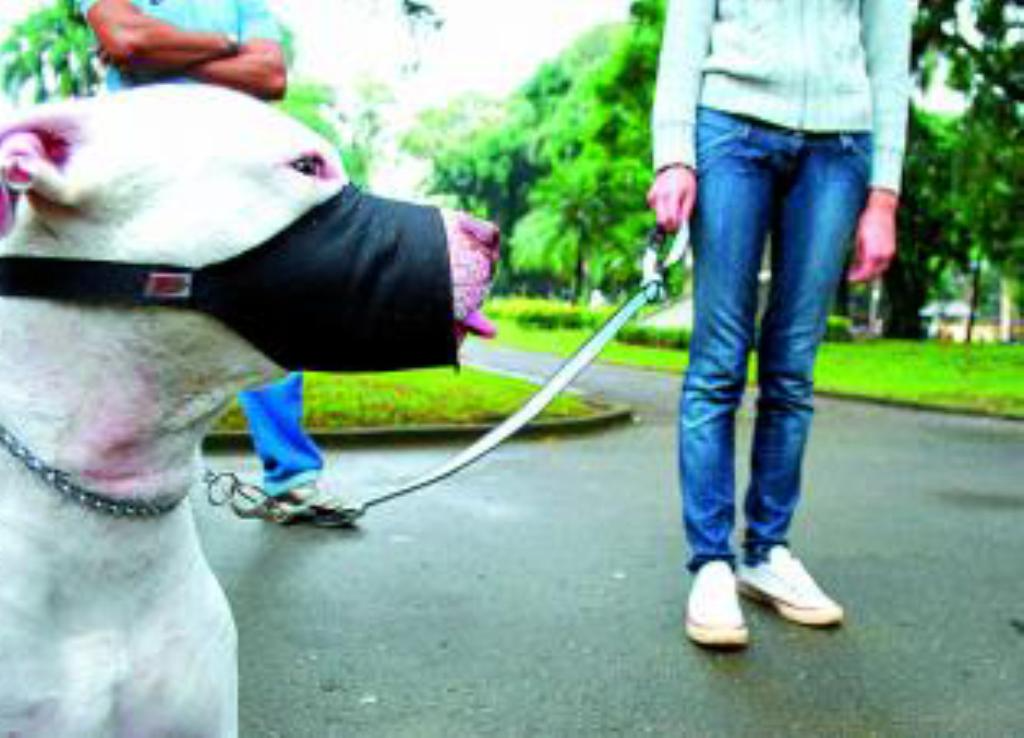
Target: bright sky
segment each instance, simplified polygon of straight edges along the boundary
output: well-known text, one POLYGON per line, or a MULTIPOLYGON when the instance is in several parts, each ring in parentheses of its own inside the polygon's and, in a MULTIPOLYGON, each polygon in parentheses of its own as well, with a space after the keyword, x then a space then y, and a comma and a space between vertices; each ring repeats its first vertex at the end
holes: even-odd
MULTIPOLYGON (((446 99, 470 90, 503 96, 527 79, 543 60, 554 57, 581 34, 598 24, 626 20, 630 0, 434 0, 433 4, 445 22, 441 30, 421 40, 420 48, 421 68, 405 87, 414 108, 436 105, 446 99)), ((412 57, 413 45, 403 20, 394 11, 396 0, 361 0, 355 3, 336 0, 271 0, 272 6, 297 35, 299 55, 297 65, 301 73, 340 83, 363 75, 393 83, 399 67, 412 57)))

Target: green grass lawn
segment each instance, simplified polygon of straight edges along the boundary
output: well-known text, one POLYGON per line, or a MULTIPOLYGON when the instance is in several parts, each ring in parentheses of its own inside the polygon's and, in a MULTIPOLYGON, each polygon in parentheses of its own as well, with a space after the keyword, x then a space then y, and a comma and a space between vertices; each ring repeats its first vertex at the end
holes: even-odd
POLYGON ((1024 346, 966 346, 933 342, 871 341, 851 344, 825 344, 821 351, 816 380, 818 389, 888 400, 908 401, 931 406, 978 411, 1024 417, 1024 346))
MULTIPOLYGON (((360 374, 338 375, 306 373, 304 390, 304 426, 311 430, 329 430, 349 428, 396 427, 435 424, 460 424, 491 423, 503 419, 517 409, 537 388, 526 382, 467 368, 457 372, 448 369, 382 374, 360 374)), ((579 417, 591 414, 594 409, 576 396, 562 395, 542 414, 541 418, 579 417)), ((235 403, 218 424, 218 430, 240 431, 247 429, 246 420, 235 403)))
MULTIPOLYGON (((818 390, 877 399, 918 403, 929 406, 1004 414, 1024 418, 1024 346, 974 346, 969 349, 961 345, 883 340, 865 342, 824 344, 815 375, 818 390)), ((523 328, 510 321, 499 321, 499 344, 522 349, 569 355, 591 335, 590 331, 578 330, 542 331, 523 328)), ((601 360, 611 363, 677 373, 687 365, 686 351, 627 346, 613 342, 601 355, 601 360)), ((756 362, 752 362, 751 377, 756 371, 756 362)))

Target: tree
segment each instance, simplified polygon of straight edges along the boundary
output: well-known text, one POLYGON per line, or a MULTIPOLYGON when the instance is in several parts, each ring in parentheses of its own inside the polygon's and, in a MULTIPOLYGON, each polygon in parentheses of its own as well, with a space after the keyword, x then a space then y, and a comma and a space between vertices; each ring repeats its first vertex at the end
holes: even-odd
MULTIPOLYGON (((614 293, 635 282, 639 274, 637 245, 654 222, 643 198, 651 180, 651 147, 649 122, 664 13, 663 0, 639 0, 631 7, 631 22, 625 29, 606 31, 600 36, 584 37, 579 46, 582 60, 592 60, 572 71, 576 76, 570 91, 554 109, 547 129, 550 172, 539 184, 530 204, 547 212, 546 219, 553 223, 550 232, 559 235, 546 243, 554 258, 567 250, 575 256, 571 287, 575 299, 585 298, 594 287, 614 293)), ((517 260, 529 256, 531 250, 523 246, 517 260)))
POLYGON ((638 245, 654 221, 643 199, 651 180, 650 117, 665 0, 639 0, 633 3, 629 25, 596 29, 581 38, 555 60, 544 65, 502 106, 467 105, 477 119, 474 127, 465 109, 432 112, 422 116, 410 150, 431 156, 433 167, 428 185, 432 192, 450 195, 462 206, 482 208, 510 234, 499 289, 529 284, 531 274, 580 300, 596 288, 615 294, 638 278, 638 245))
POLYGON ((988 114, 1003 115, 1021 120, 1024 116, 1021 104, 1024 100, 1024 46, 1021 42, 1021 34, 1024 29, 1024 4, 1018 0, 973 0, 969 5, 961 0, 931 0, 921 4, 915 26, 913 55, 916 69, 920 72, 922 87, 927 87, 944 61, 948 66, 948 84, 966 95, 973 106, 983 110, 988 114))
MULTIPOLYGON (((593 286, 614 292, 637 278, 636 245, 652 222, 643 197, 651 179, 649 123, 665 7, 665 0, 636 0, 632 6, 628 29, 591 34, 537 73, 505 106, 503 115, 478 115, 479 125, 467 129, 465 111, 421 118, 420 139, 434 142, 419 149, 433 156, 430 188, 473 208, 483 206, 512 235, 508 258, 517 273, 540 271, 580 298, 593 286), (442 126, 459 117, 454 133, 445 140, 442 126)), ((1020 41, 1024 23, 1020 3, 975 0, 975 26, 966 25, 963 1, 940 0, 923 6, 914 37, 914 62, 923 88, 944 68, 971 105, 961 121, 942 120, 918 111, 913 113, 900 226, 901 250, 887 281, 891 308, 890 331, 899 335, 920 335, 918 313, 939 277, 953 268, 967 269, 972 247, 1007 268, 1020 263, 1022 233, 1013 217, 1024 169, 1021 128, 1024 63, 1020 41)))
POLYGON ((15 102, 27 98, 35 102, 43 102, 50 99, 93 94, 99 89, 102 78, 101 68, 94 54, 94 41, 87 25, 78 10, 74 0, 59 0, 50 6, 36 11, 14 26, 9 35, 0 45, 0 83, 6 96, 15 102))
MULTIPOLYGON (((407 153, 430 162, 430 171, 426 184, 428 191, 449 198, 454 206, 484 215, 493 221, 508 235, 529 209, 528 196, 540 173, 541 164, 535 140, 536 113, 528 102, 518 97, 506 102, 493 101, 476 95, 468 95, 455 100, 445 107, 422 113, 415 128, 404 137, 401 144, 407 153)), ((524 283, 512 265, 512 249, 507 246, 501 251, 501 262, 495 286, 496 291, 509 291, 522 287, 524 283)))
POLYGON ((390 89, 380 83, 365 81, 356 86, 354 93, 344 106, 338 106, 338 115, 339 127, 343 134, 340 146, 347 173, 355 183, 366 186, 371 180, 377 158, 380 143, 384 130, 382 110, 395 102, 390 89))
POLYGON ((511 237, 499 275, 498 289, 512 289, 534 282, 537 276, 582 297, 592 276, 601 280, 606 271, 601 249, 590 246, 605 241, 610 212, 607 195, 611 186, 602 167, 608 157, 586 143, 594 105, 593 79, 622 35, 621 30, 600 28, 584 36, 557 59, 542 66, 527 83, 503 104, 468 96, 441 110, 429 111, 421 115, 417 129, 404 139, 408 152, 430 158, 432 166, 427 189, 453 198, 458 205, 488 214, 511 237))
POLYGON ((1018 275, 1024 272, 1024 240, 1015 211, 1024 188, 1024 6, 1020 0, 973 0, 968 13, 966 4, 950 0, 937 0, 922 5, 916 26, 914 55, 922 86, 926 88, 939 70, 947 69, 948 84, 964 95, 968 106, 960 128, 965 141, 960 160, 959 195, 964 217, 970 221, 977 245, 985 257, 1018 275))
MULTIPOLYGON (((1024 189, 1024 6, 1019 0, 974 0, 970 4, 953 0, 936 0, 922 5, 915 28, 914 57, 921 87, 925 90, 940 73, 945 73, 946 83, 963 94, 967 108, 957 128, 962 142, 956 155, 956 172, 950 197, 957 203, 952 215, 965 239, 962 251, 971 255, 961 269, 972 274, 971 283, 978 287, 985 263, 995 265, 1003 274, 1005 289, 1012 290, 1013 278, 1024 274, 1024 237, 1015 212, 1024 189)), ((972 289, 972 305, 980 300, 979 289, 972 289)), ((908 257, 900 255, 897 265, 908 257)))
POLYGON ((920 312, 952 265, 963 271, 969 267, 970 241, 969 233, 960 213, 957 161, 962 147, 958 120, 932 115, 915 108, 911 113, 901 210, 898 222, 899 253, 883 279, 889 305, 886 336, 917 339, 923 334, 920 312))

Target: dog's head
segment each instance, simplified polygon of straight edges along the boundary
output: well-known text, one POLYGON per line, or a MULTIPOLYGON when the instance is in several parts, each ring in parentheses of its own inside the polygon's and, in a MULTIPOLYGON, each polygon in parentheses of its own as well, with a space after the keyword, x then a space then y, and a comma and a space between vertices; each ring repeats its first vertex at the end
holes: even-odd
POLYGON ((6 250, 50 256, 197 265, 223 260, 259 243, 341 189, 347 180, 337 155, 323 140, 269 107, 244 96, 211 87, 165 85, 115 95, 36 108, 5 125, 0 133, 0 160, 7 182, 26 193, 28 202, 11 194, 0 224, 11 230, 6 250))
MULTIPOLYGON (((402 368, 420 363, 401 331, 425 343, 445 343, 453 355, 457 339, 467 331, 488 334, 491 329, 479 312, 497 259, 498 229, 458 213, 417 210, 351 192, 339 156, 324 140, 273 108, 245 96, 213 87, 167 85, 31 109, 0 125, 0 255, 214 269, 216 312, 132 307, 104 302, 0 298, 0 372, 21 378, 21 393, 32 383, 49 406, 50 421, 83 426, 82 435, 65 429, 65 436, 94 435, 86 444, 52 443, 87 464, 107 451, 213 416, 223 400, 242 387, 268 379, 284 368, 330 368, 352 356, 355 368, 402 368), (346 256, 339 257, 321 235, 335 221, 350 233, 346 256), (300 366, 310 354, 292 350, 313 345, 330 347, 324 366, 300 366), (380 346, 398 347, 378 362, 362 362, 361 355, 380 346), (277 252, 257 270, 247 269, 270 240, 277 252), (301 309, 309 324, 281 319, 288 305, 301 309), (317 320, 327 313, 347 321, 339 333, 317 320), (275 308, 264 305, 276 299, 275 286, 288 291, 289 300, 275 308), (334 284, 335 268, 348 270, 350 261, 359 268, 334 284), (430 314, 430 332, 408 330, 430 314), (407 293, 413 296, 397 312, 390 301, 407 293), (219 265, 245 263, 226 278, 219 265), (312 261, 313 251, 327 252, 327 261, 312 261), (424 244, 415 243, 424 222, 424 244), (425 282, 446 292, 423 290, 425 282), (428 294, 430 306, 414 302, 428 294), (381 324, 364 325, 368 314, 381 324)), ((0 386, 0 408, 26 410, 28 404, 0 386)))
MULTIPOLYGON (((382 264, 391 270, 385 284, 333 293, 329 283, 306 296, 294 273, 287 290, 293 297, 318 299, 327 311, 335 293, 354 322, 379 317, 392 329, 392 317, 380 315, 397 304, 380 297, 394 286, 417 297, 410 284, 433 280, 433 295, 442 283, 455 334, 492 332, 479 311, 497 259, 499 235, 495 227, 459 213, 425 214, 411 207, 363 196, 338 197, 348 181, 337 153, 324 140, 274 109, 248 97, 213 87, 164 85, 91 100, 38 108, 0 128, 0 173, 6 185, 0 189, 0 235, 7 234, 4 253, 70 259, 200 267, 247 255, 316 210, 319 229, 302 224, 302 238, 288 237, 268 268, 276 272, 282 263, 311 262, 316 245, 323 271, 353 269, 357 261, 374 264, 338 280, 340 284, 375 279, 382 264), (346 251, 331 242, 338 230, 346 231, 346 251), (358 303, 377 305, 377 316, 363 316, 358 303), (388 261, 392 254, 416 257, 388 261)), ((275 296, 266 295, 239 308, 252 313, 275 296)), ((271 356, 288 368, 311 368, 281 361, 280 350, 271 356)), ((287 335, 277 343, 301 340, 287 335)), ((338 332, 320 338, 339 340, 338 332)), ((353 351, 368 351, 366 341, 353 351)))

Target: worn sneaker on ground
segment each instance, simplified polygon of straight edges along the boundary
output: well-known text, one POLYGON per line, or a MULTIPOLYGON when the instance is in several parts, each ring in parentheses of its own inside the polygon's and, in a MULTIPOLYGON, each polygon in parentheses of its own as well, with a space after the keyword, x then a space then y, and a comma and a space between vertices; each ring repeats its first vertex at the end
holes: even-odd
POLYGON ((803 625, 821 627, 839 625, 844 619, 844 609, 824 593, 797 558, 784 546, 774 546, 769 552, 766 561, 753 566, 740 565, 738 572, 739 590, 744 596, 769 604, 784 618, 803 625))
POLYGON ((697 572, 689 596, 685 626, 687 637, 703 646, 722 648, 738 648, 748 645, 749 635, 739 604, 736 578, 730 566, 724 561, 712 561, 702 566, 697 572))
POLYGON ((331 494, 323 490, 314 483, 308 483, 294 488, 280 495, 267 495, 257 488, 248 488, 244 494, 232 494, 231 505, 237 516, 244 518, 256 518, 284 525, 308 523, 318 527, 354 527, 361 511, 341 494, 331 494))

